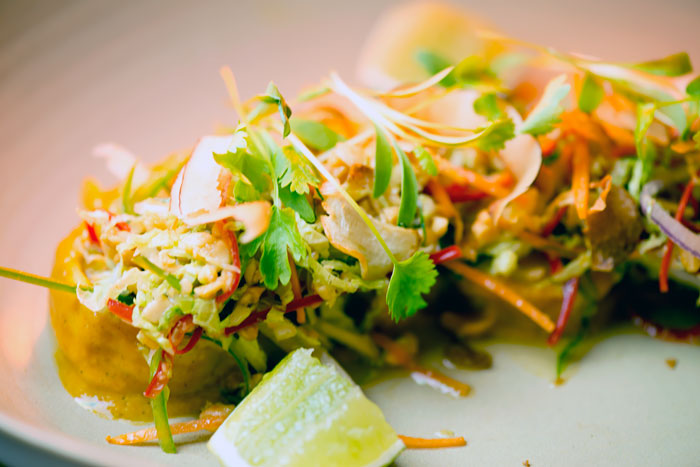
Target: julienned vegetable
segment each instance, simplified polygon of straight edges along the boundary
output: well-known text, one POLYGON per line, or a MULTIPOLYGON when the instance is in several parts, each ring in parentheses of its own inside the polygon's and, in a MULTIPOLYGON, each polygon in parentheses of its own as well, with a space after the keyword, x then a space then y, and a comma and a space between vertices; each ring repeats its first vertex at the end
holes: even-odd
MULTIPOLYGON (((355 352, 366 365, 394 364, 415 374, 417 379, 463 398, 471 387, 420 363, 412 322, 395 326, 431 304, 431 314, 456 340, 500 331, 497 324, 521 314, 544 342, 558 349, 558 376, 591 329, 599 301, 636 278, 640 265, 667 292, 670 280, 682 287, 699 287, 700 257, 700 206, 694 195, 700 124, 697 78, 684 88, 673 77, 690 72, 690 62, 684 53, 638 64, 616 64, 586 59, 480 30, 478 40, 498 45, 453 63, 435 51, 421 50, 420 60, 429 71, 421 82, 399 82, 390 90, 351 86, 334 72, 295 102, 271 82, 261 95, 242 102, 232 71, 220 70, 238 118, 218 136, 203 136, 188 153, 148 168, 121 147, 101 145, 99 151, 122 181, 114 191, 86 183, 80 228, 67 240, 57 261, 55 278, 44 278, 0 267, 0 275, 52 289, 52 301, 71 308, 71 320, 54 319, 58 345, 80 376, 96 370, 95 349, 110 349, 127 363, 108 369, 83 384, 101 397, 98 387, 120 387, 132 407, 150 406, 156 428, 108 439, 115 444, 135 444, 158 438, 164 452, 174 452, 173 434, 217 429, 234 404, 246 405, 248 394, 282 356, 302 347, 355 352), (168 426, 168 401, 177 415, 199 413, 205 401, 217 403, 197 420, 168 426), (440 292, 464 291, 458 309, 442 311, 440 292), (180 413, 184 401, 197 401, 180 413)), ((463 445, 463 439, 427 440, 403 437, 408 448, 463 445)))

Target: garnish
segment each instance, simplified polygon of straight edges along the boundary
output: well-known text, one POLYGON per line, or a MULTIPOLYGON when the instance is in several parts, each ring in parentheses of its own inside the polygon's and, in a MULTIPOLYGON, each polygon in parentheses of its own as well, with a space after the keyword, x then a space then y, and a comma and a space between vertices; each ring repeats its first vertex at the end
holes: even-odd
POLYGON ((535 135, 547 133, 553 129, 553 125, 559 121, 559 116, 563 110, 561 103, 564 98, 568 95, 571 87, 566 81, 566 75, 562 74, 552 79, 546 86, 542 96, 539 101, 520 127, 520 132, 535 135))
POLYGON ((414 148, 414 154, 417 159, 420 166, 426 173, 432 176, 438 176, 438 171, 432 156, 426 149, 419 145, 414 148))
POLYGON ((578 99, 578 107, 582 112, 590 113, 594 111, 600 104, 604 96, 604 91, 602 87, 595 77, 589 73, 587 73, 583 82, 578 99))
POLYGON ((176 277, 160 268, 144 256, 140 256, 133 259, 133 262, 140 267, 145 270, 147 270, 164 280, 172 287, 179 292, 181 291, 181 287, 180 282, 176 277))
POLYGON ((172 364, 172 357, 164 351, 156 351, 151 358, 150 367, 151 382, 148 387, 144 395, 151 399, 151 406, 160 446, 164 453, 176 453, 176 449, 168 421, 167 406, 168 393, 167 382, 172 364))
POLYGON ((291 277, 291 271, 287 254, 288 249, 296 262, 300 262, 306 253, 305 244, 297 228, 292 209, 285 209, 274 206, 272 210, 272 214, 268 228, 264 236, 262 247, 262 255, 260 261, 260 270, 266 287, 271 290, 275 290, 279 284, 288 284, 291 277))
POLYGON ((133 215, 134 213, 133 207, 132 188, 134 173, 136 169, 136 165, 133 165, 127 176, 123 189, 122 196, 122 208, 125 214, 133 215))
POLYGON ((342 135, 338 134, 326 125, 320 122, 312 120, 308 120, 295 117, 290 119, 291 129, 308 147, 318 151, 325 151, 332 148, 339 142, 345 139, 342 135))
POLYGON ((393 164, 393 150, 386 136, 379 126, 375 125, 375 132, 376 136, 375 141, 376 146, 375 151, 375 170, 373 190, 373 197, 378 198, 385 192, 388 187, 390 182, 393 164))
POLYGON ((265 103, 277 105, 280 117, 283 124, 283 136, 287 137, 291 131, 290 126, 289 119, 292 113, 290 108, 273 82, 269 82, 268 86, 265 94, 260 97, 260 100, 265 103))
POLYGON ((692 66, 688 54, 684 52, 673 54, 661 59, 654 60, 631 65, 634 68, 654 75, 675 77, 689 73, 692 71, 692 66))

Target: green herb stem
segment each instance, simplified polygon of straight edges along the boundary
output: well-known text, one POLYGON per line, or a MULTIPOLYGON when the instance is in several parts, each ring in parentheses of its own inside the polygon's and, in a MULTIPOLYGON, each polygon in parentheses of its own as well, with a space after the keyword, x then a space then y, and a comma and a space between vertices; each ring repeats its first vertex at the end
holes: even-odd
MULTIPOLYGON (((54 280, 49 278, 28 273, 16 270, 10 268, 0 267, 0 277, 2 277, 44 287, 51 289, 76 294, 76 286, 54 280)), ((79 286, 81 290, 92 291, 92 287, 86 286, 79 286)))

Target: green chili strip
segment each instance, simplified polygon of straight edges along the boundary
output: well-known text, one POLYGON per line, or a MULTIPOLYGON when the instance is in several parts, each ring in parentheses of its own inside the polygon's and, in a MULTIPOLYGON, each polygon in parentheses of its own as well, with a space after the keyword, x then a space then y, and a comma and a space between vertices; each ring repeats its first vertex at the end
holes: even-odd
POLYGON ((140 266, 144 269, 148 270, 160 277, 166 281, 175 289, 179 292, 181 291, 181 286, 179 281, 176 277, 171 274, 166 272, 162 269, 143 256, 140 256, 134 259, 134 263, 140 266))
MULTIPOLYGON (((51 289, 76 294, 76 286, 57 281, 49 278, 28 273, 0 266, 0 277, 3 277, 27 283, 44 287, 51 289)), ((86 286, 80 286, 81 290, 92 291, 92 287, 86 286)))
MULTIPOLYGON (((167 385, 157 396, 150 401, 151 407, 161 449, 166 453, 176 453, 176 449, 169 424, 167 410, 167 400, 169 395, 169 391, 167 385)), ((150 377, 152 379, 159 366, 162 358, 162 350, 154 353, 150 363, 150 377)))

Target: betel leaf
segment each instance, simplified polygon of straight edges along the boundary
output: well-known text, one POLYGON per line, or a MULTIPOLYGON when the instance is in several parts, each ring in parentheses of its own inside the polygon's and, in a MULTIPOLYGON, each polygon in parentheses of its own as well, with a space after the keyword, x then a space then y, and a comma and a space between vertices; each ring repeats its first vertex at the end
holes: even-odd
POLYGON ((689 73, 692 71, 692 65, 689 57, 687 53, 681 52, 659 59, 645 62, 632 65, 632 67, 655 75, 675 77, 689 73))
POLYGON ((414 154, 416 157, 421 168, 427 173, 432 176, 438 176, 438 170, 435 164, 433 157, 430 152, 418 144, 414 149, 414 154))
POLYGON ((320 184, 320 180, 314 169, 301 154, 300 154, 291 146, 286 146, 280 149, 278 147, 274 149, 272 158, 275 174, 278 178, 280 187, 288 187, 294 192, 301 194, 305 194, 309 192, 309 186, 315 187, 320 184))
POLYGON ((313 120, 300 119, 295 117, 290 119, 291 129, 302 141, 306 145, 311 148, 318 151, 325 151, 335 146, 339 141, 343 141, 345 138, 324 124, 313 120))
POLYGON ((589 73, 587 73, 582 86, 578 101, 578 106, 580 110, 587 113, 591 113, 598 107, 604 96, 604 91, 602 87, 595 77, 589 73))
POLYGON ((437 271, 433 262, 425 252, 419 251, 408 259, 395 264, 388 288, 386 298, 392 319, 397 322, 402 319, 412 316, 420 309, 427 305, 422 295, 428 293, 436 281, 437 271))
POLYGON ((505 119, 493 122, 488 129, 477 141, 477 146, 483 151, 491 151, 503 149, 506 142, 514 138, 515 136, 515 124, 509 119, 505 119))
POLYGON ((277 106, 283 126, 283 137, 286 137, 290 132, 290 126, 289 119, 292 113, 291 109, 287 104, 285 100, 274 83, 270 82, 264 95, 260 96, 260 98, 264 103, 273 104, 277 106))
POLYGON ((280 187, 279 194, 280 199, 285 206, 291 208, 299 214, 302 219, 308 223, 314 223, 316 219, 315 212, 306 195, 295 192, 291 190, 289 185, 284 187, 280 187))
POLYGON ((411 227, 416 214, 418 195, 418 185, 415 173, 408 158, 402 149, 395 143, 393 143, 400 160, 402 177, 401 190, 401 195, 398 219, 398 225, 404 227, 411 227))
POLYGON ((393 163, 393 153, 391 145, 383 131, 379 127, 375 125, 376 140, 375 159, 375 169, 373 189, 373 197, 377 198, 385 192, 389 185, 391 178, 393 163))
MULTIPOLYGON (((416 52, 415 57, 420 64, 430 75, 434 75, 453 64, 447 59, 433 52, 423 49, 421 49, 416 52)), ((457 81, 452 73, 450 73, 438 83, 444 87, 449 87, 455 85, 457 81)))
POLYGON ((525 120, 520 130, 523 133, 528 133, 534 135, 548 133, 559 120, 559 116, 563 110, 561 103, 564 98, 568 95, 571 87, 566 81, 566 75, 562 74, 554 78, 548 83, 540 100, 525 120))
POLYGON ((689 83, 686 88, 686 93, 690 96, 694 98, 700 98, 700 76, 698 76, 689 83))
POLYGON ((291 277, 291 270, 287 252, 290 252, 295 261, 301 261, 306 249, 296 224, 295 217, 291 209, 282 209, 273 205, 269 226, 264 236, 259 267, 265 285, 269 290, 274 290, 278 287, 278 283, 284 285, 288 284, 291 277))
POLYGON ((504 115, 498 104, 498 99, 495 93, 488 93, 481 96, 474 101, 473 106, 474 110, 476 113, 485 117, 490 121, 497 120, 503 117, 504 115))

